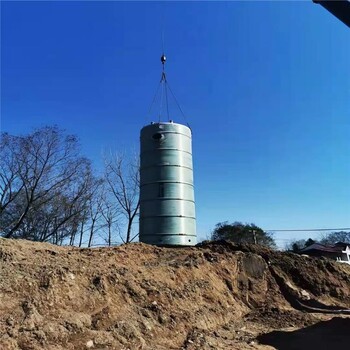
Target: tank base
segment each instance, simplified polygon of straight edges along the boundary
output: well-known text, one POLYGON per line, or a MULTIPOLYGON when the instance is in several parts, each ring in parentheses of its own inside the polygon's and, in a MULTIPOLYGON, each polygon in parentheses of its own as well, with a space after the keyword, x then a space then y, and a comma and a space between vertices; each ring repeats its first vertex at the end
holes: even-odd
POLYGON ((197 243, 197 237, 195 236, 183 235, 158 235, 160 236, 154 235, 140 235, 140 242, 153 245, 162 246, 195 246, 197 243))

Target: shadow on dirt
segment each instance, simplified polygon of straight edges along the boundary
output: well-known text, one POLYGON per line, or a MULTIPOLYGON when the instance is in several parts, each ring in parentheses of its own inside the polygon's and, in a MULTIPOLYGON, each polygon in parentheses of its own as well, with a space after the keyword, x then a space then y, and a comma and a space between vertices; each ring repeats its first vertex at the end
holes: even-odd
POLYGON ((272 346, 279 350, 308 350, 312 349, 323 350, 348 348, 350 341, 350 318, 344 318, 336 317, 328 321, 324 321, 302 329, 293 332, 283 331, 275 331, 258 336, 258 341, 263 344, 272 346))

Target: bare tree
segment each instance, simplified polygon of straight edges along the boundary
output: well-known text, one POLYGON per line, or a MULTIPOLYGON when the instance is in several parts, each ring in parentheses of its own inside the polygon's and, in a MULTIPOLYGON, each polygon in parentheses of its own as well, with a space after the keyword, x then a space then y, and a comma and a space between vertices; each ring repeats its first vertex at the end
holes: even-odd
POLYGON ((101 225, 99 225, 99 221, 102 217, 103 205, 103 201, 102 184, 103 183, 99 182, 96 187, 94 192, 94 196, 89 200, 89 207, 88 211, 89 215, 89 220, 88 218, 90 225, 89 234, 88 247, 91 247, 95 233, 100 227, 101 229, 101 225))
POLYGON ((6 238, 17 237, 43 241, 49 241, 57 244, 61 243, 65 237, 70 237, 77 232, 83 213, 86 209, 86 203, 92 197, 94 184, 96 180, 92 173, 90 161, 80 156, 78 142, 75 136, 67 135, 61 130, 56 127, 44 127, 24 136, 14 136, 6 133, 2 135, 1 142, 2 151, 0 157, 0 234, 6 238))
POLYGON ((6 132, 1 135, 0 147, 1 145, 0 162, 0 215, 4 212, 9 205, 11 205, 22 192, 24 185, 20 175, 22 169, 19 163, 14 156, 15 152, 15 145, 12 141, 13 137, 7 134, 6 132))
MULTIPOLYGON (((83 243, 83 240, 84 234, 86 230, 87 223, 88 217, 88 208, 86 207, 82 213, 82 217, 80 222, 78 231, 79 233, 79 242, 78 246, 81 247, 82 247, 83 243)), ((74 241, 73 240, 72 245, 74 245, 74 241)))
POLYGON ((128 243, 137 237, 138 234, 132 236, 132 230, 134 221, 138 214, 139 206, 139 165, 138 158, 135 157, 127 162, 125 154, 111 154, 105 157, 105 179, 109 193, 115 202, 118 208, 126 220, 126 227, 125 238, 121 237, 124 243, 128 243))
POLYGON ((335 231, 337 232, 332 232, 327 234, 323 234, 320 242, 323 244, 328 245, 333 245, 339 242, 346 243, 350 243, 350 231, 335 231))
MULTIPOLYGON (((118 206, 111 200, 111 196, 109 195, 107 190, 105 188, 102 199, 102 210, 101 212, 104 223, 103 228, 107 229, 107 236, 105 240, 109 247, 110 246, 112 245, 112 241, 113 231, 118 231, 119 235, 120 233, 119 220, 119 215, 118 206)), ((123 241, 123 238, 120 234, 122 241, 123 241)))

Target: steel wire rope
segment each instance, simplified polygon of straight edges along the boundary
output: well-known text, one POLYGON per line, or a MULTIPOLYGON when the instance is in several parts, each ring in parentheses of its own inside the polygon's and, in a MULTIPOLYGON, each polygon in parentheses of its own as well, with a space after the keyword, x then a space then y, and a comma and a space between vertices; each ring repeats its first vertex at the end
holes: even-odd
POLYGON ((157 96, 158 96, 159 89, 161 84, 159 83, 158 83, 156 91, 152 101, 149 108, 148 113, 149 115, 151 111, 157 96))
POLYGON ((162 74, 162 79, 160 83, 161 87, 160 105, 159 116, 159 124, 161 120, 162 109, 163 105, 163 101, 164 87, 164 83, 162 83, 163 79, 163 75, 162 74))
POLYGON ((165 93, 166 103, 167 113, 168 121, 170 121, 169 110, 168 98, 167 87, 167 82, 166 77, 164 82, 165 88, 165 93))
MULTIPOLYGON (((156 100, 159 93, 159 91, 160 87, 163 91, 163 80, 164 68, 164 64, 163 66, 163 71, 160 82, 158 83, 157 88, 151 103, 148 111, 148 115, 150 115, 153 106, 156 100)), ((161 18, 161 28, 162 42, 162 46, 163 56, 164 54, 164 5, 163 3, 161 18)), ((160 108, 158 119, 160 123, 161 114, 161 111, 162 107, 160 107, 160 108)), ((162 91, 161 94, 161 99, 160 104, 162 104, 162 91)))
POLYGON ((180 105, 167 80, 165 72, 165 64, 166 58, 164 52, 165 52, 164 43, 164 7, 162 8, 161 25, 162 51, 163 52, 162 57, 162 66, 163 66, 161 79, 156 91, 149 109, 148 114, 150 114, 153 106, 157 97, 159 92, 159 88, 161 88, 160 95, 160 105, 158 119, 159 124, 160 123, 162 115, 163 110, 164 94, 165 96, 166 111, 168 120, 170 122, 169 102, 168 93, 168 88, 174 100, 177 107, 180 111, 183 117, 186 124, 190 129, 192 131, 186 116, 183 111, 180 105))
POLYGON ((171 94, 172 95, 175 102, 183 117, 188 127, 191 129, 191 128, 184 113, 181 108, 181 107, 178 102, 168 82, 167 84, 168 88, 171 94))

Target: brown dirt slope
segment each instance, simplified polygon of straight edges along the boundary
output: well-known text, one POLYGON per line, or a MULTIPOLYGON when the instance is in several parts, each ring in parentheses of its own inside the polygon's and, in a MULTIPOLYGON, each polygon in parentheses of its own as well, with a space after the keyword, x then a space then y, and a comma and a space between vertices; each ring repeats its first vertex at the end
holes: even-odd
MULTIPOLYGON (((227 242, 205 243, 193 248, 160 248, 138 243, 112 248, 81 249, 69 247, 59 247, 43 243, 0 239, 0 350, 33 349, 160 349, 273 349, 273 331, 296 331, 316 326, 320 321, 327 322, 336 316, 343 322, 350 321, 347 315, 350 308, 350 266, 332 262, 324 259, 315 259, 288 253, 274 252, 258 246, 237 245, 227 242)), ((344 335, 344 342, 350 340, 344 335)))

